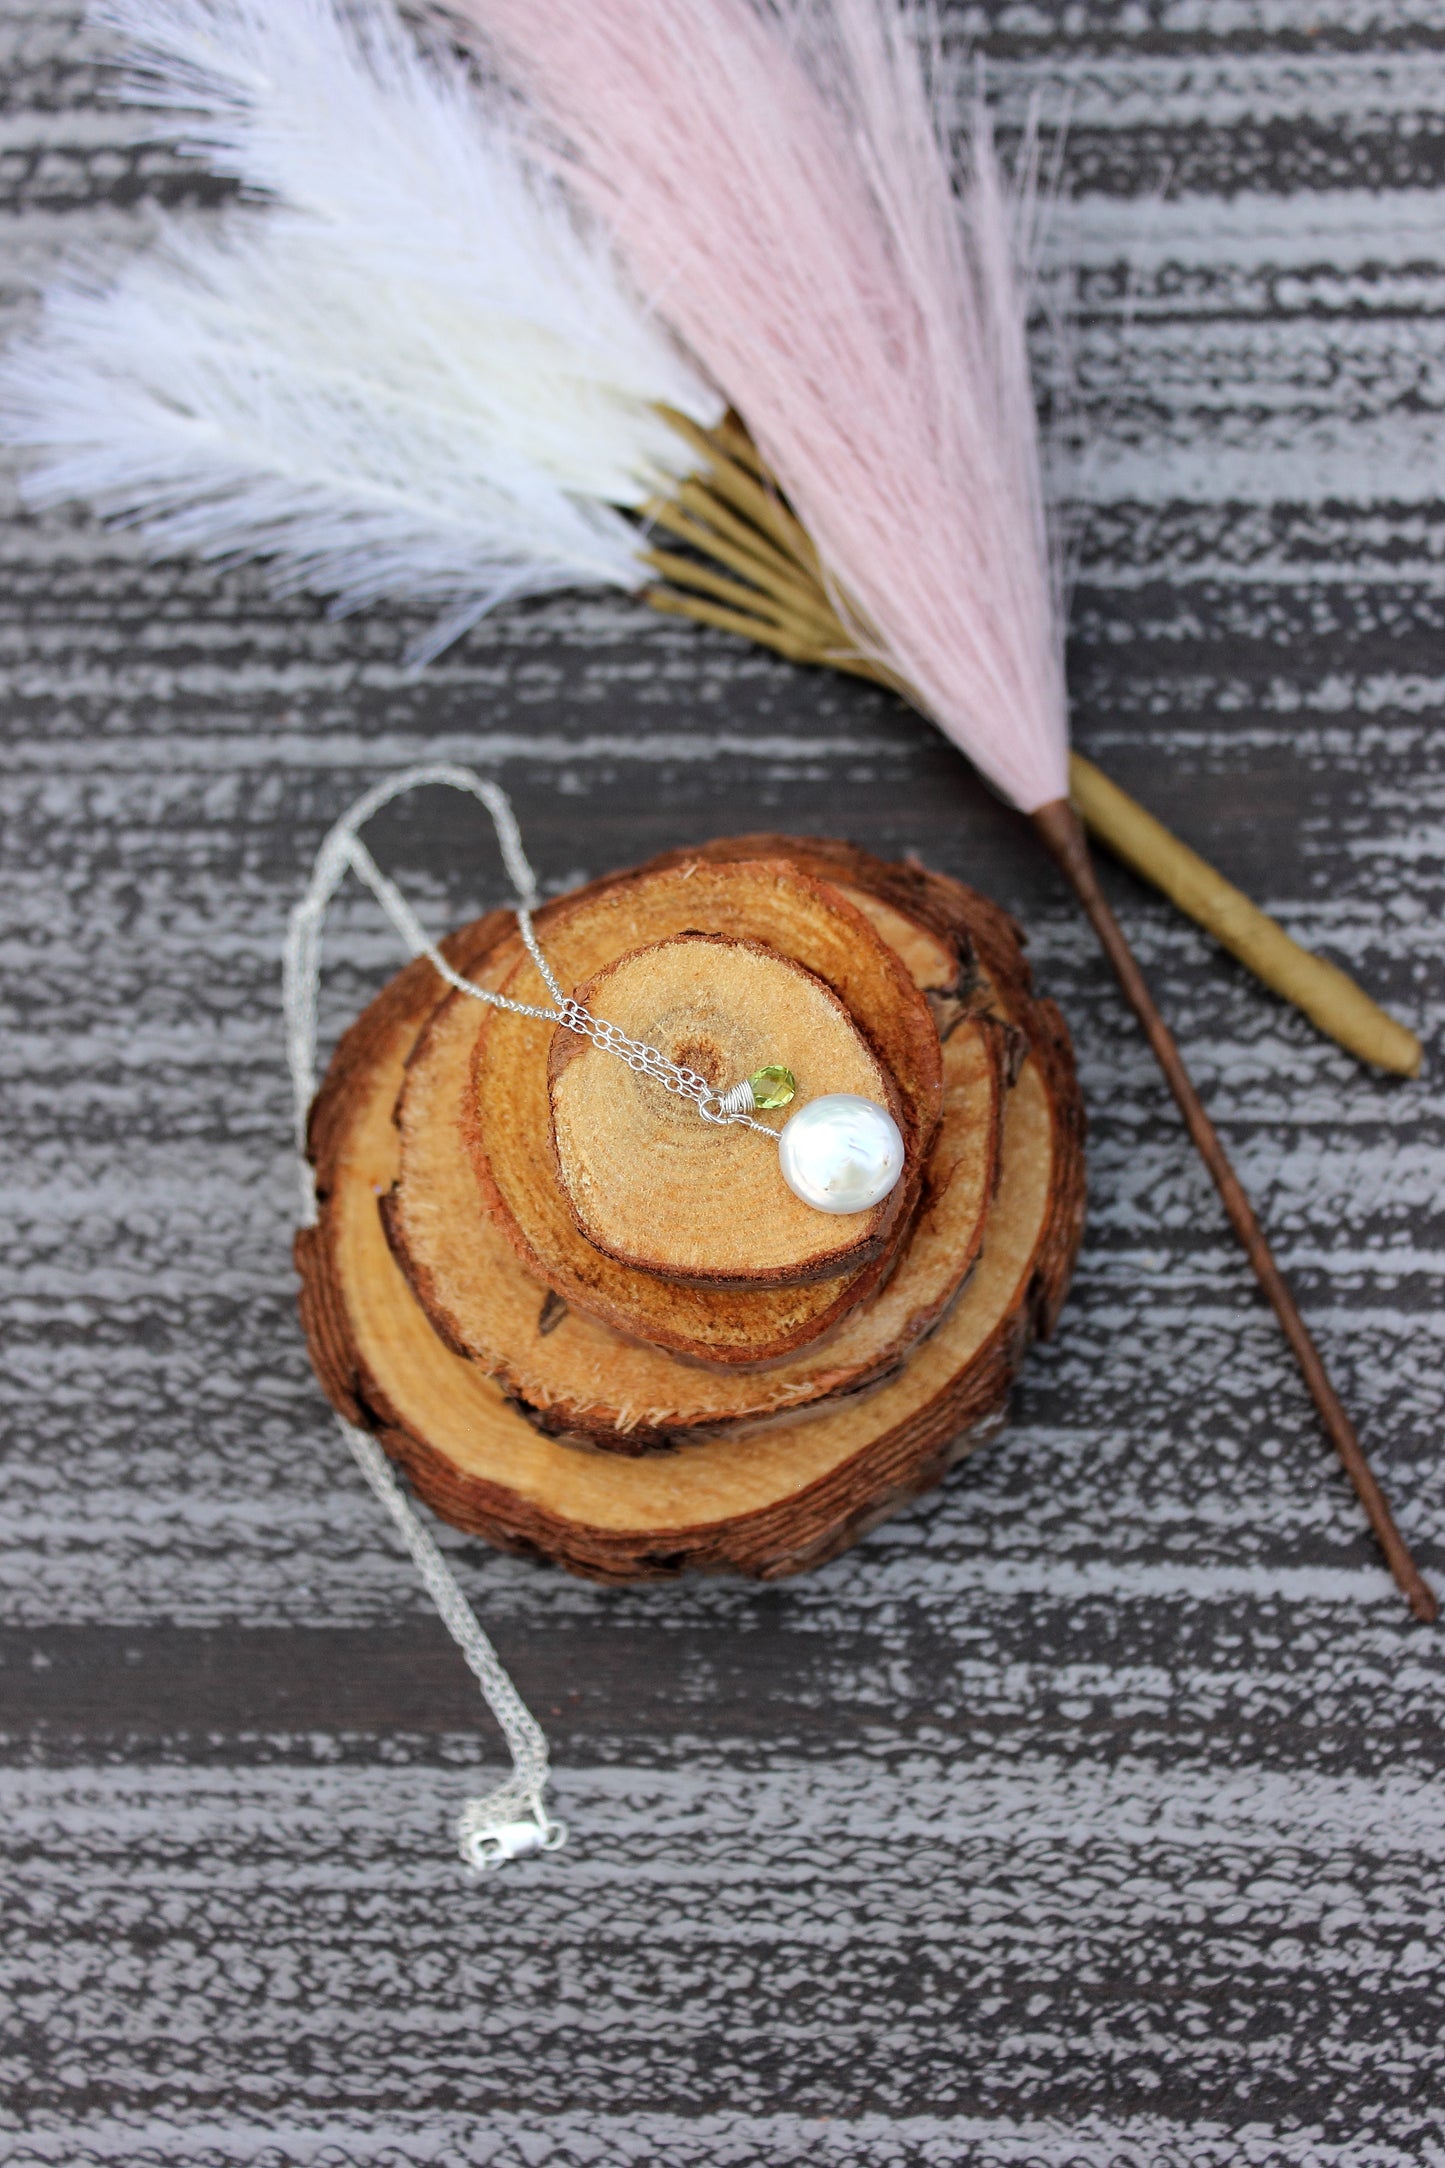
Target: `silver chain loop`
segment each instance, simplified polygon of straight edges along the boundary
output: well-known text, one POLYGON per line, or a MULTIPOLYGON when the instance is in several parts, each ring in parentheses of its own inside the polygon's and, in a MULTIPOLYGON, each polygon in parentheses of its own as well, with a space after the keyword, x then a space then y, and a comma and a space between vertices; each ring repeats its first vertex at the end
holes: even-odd
MULTIPOLYGON (((363 1476, 397 1528, 447 1629, 467 1662, 505 1738, 512 1763, 511 1774, 491 1792, 465 1803, 455 1828, 462 1859, 479 1875, 531 1854, 556 1849, 566 1841, 566 1828, 545 1806, 551 1768, 546 1737, 520 1696, 383 1450, 368 1432, 337 1416, 338 1425, 363 1476)), ((317 1223, 314 1177, 306 1155, 307 1121, 316 1090, 317 1004, 325 910, 349 868, 361 873, 414 953, 426 954, 448 982, 471 991, 429 942, 404 900, 373 862, 355 831, 385 803, 421 785, 438 784, 466 791, 489 807, 517 894, 527 937, 535 885, 507 799, 497 786, 463 769, 440 765, 411 769, 379 785, 355 803, 323 840, 307 891, 292 913, 284 953, 283 1005, 293 1094, 302 1224, 317 1223)))

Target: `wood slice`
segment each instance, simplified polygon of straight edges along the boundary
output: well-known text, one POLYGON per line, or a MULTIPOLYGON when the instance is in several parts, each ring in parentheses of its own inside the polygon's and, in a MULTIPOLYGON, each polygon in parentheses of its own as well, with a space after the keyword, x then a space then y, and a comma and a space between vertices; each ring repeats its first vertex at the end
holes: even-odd
MULTIPOLYGON (((747 1128, 705 1122, 693 1103, 634 1071, 584 1036, 560 1028, 553 1033, 548 1063, 552 1137, 561 1185, 580 1232, 595 1248, 637 1270, 706 1287, 787 1285, 836 1276, 873 1256, 897 1212, 900 1192, 868 1212, 836 1216, 817 1211, 795 1196, 781 1177, 776 1148, 747 1128)), ((595 1014, 723 1090, 772 1063, 791 1070, 798 1107, 827 1092, 852 1092, 901 1113, 892 1082, 838 997, 805 967, 759 944, 699 933, 652 945, 619 960, 577 988, 577 997, 595 1014)), ((760 1117, 777 1132, 788 1118, 788 1109, 760 1117)))
MULTIPOLYGON (((477 1019, 468 1137, 483 1203, 507 1234, 523 1263, 568 1304, 634 1339, 706 1364, 749 1365, 780 1360, 825 1334, 885 1278, 919 1194, 923 1161, 940 1118, 942 1090, 941 1046, 928 1006, 892 949, 834 887, 778 861, 733 861, 712 865, 692 858, 658 872, 642 869, 559 900, 538 917, 538 933, 561 984, 571 990, 633 950, 695 931, 760 943, 812 971, 843 1003, 893 1085, 906 1154, 904 1174, 859 1262, 834 1278, 802 1285, 717 1289, 673 1283, 639 1272, 593 1247, 577 1226, 547 1143, 550 1133, 547 1063, 552 1026, 529 1017, 490 1010, 477 1019)), ((536 1005, 550 998, 518 939, 507 951, 516 961, 500 984, 510 998, 536 1005)), ((405 1243, 406 1184, 397 1232, 405 1243)), ((409 1134, 413 1117, 404 1101, 400 1120, 409 1134)))
POLYGON ((832 1335, 767 1368, 722 1370, 699 1366, 625 1338, 583 1313, 571 1311, 522 1262, 496 1223, 476 1211, 473 1173, 463 1131, 475 1024, 456 1004, 442 1004, 422 1027, 405 1085, 396 1186, 379 1200, 395 1254, 440 1336, 498 1379, 541 1429, 614 1451, 634 1453, 667 1449, 740 1421, 784 1417, 824 1399, 851 1393, 896 1370, 914 1344, 937 1324, 967 1277, 980 1248, 996 1181, 1004 1096, 1003 1032, 990 1018, 968 1018, 952 1033, 945 1049, 944 1117, 926 1166, 921 1204, 900 1260, 884 1288, 849 1312, 832 1335))
POLYGON ((1032 1327, 1055 1311, 1068 1277, 1081 1180, 1077 1121, 1049 1093, 1044 1068, 1030 1061, 1008 1101, 1001 1178, 984 1259, 954 1310, 898 1378, 866 1398, 790 1425, 702 1442, 674 1455, 632 1460, 582 1451, 539 1434, 484 1374, 439 1339, 390 1254, 375 1201, 397 1158, 391 1107, 405 1055, 404 1030, 385 1059, 379 1033, 353 1040, 331 1099, 318 1173, 326 1194, 321 1223, 298 1238, 303 1314, 317 1370, 340 1412, 374 1430, 435 1510, 465 1530, 601 1580, 657 1579, 693 1567, 777 1577, 830 1557, 909 1497, 930 1486, 997 1420, 1032 1327))
MULTIPOLYGON (((1063 1298, 1083 1222, 1082 1116, 1066 1034, 1052 1004, 1034 1001, 1008 920, 961 885, 922 875, 924 916, 911 914, 900 895, 914 875, 855 855, 847 871, 884 905, 939 942, 931 961, 957 944, 930 922, 968 915, 973 943, 999 966, 981 992, 1026 1042, 1026 1057, 1008 1101, 999 1184, 983 1256, 960 1299, 900 1374, 874 1393, 787 1424, 722 1435, 669 1456, 626 1461, 542 1437, 488 1377, 440 1338, 390 1253, 378 1203, 397 1173, 399 1141, 391 1114, 409 1050, 435 1001, 435 983, 423 962, 400 974, 342 1040, 312 1118, 320 1221, 297 1238, 303 1320, 320 1377, 341 1413, 373 1429, 438 1513, 506 1548, 553 1560, 596 1580, 658 1579, 696 1566, 777 1577, 832 1556, 903 1501, 928 1486, 996 1424, 1030 1332, 1048 1330, 1063 1298)), ((495 921, 481 922, 445 944, 452 963, 469 972, 495 947, 495 921)))

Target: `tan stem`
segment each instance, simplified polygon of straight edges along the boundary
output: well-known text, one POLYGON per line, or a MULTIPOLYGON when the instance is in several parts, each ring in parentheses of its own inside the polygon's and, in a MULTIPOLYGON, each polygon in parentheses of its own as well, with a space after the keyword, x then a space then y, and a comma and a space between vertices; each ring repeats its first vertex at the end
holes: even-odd
MULTIPOLYGON (((761 615, 765 599, 739 586, 727 599, 730 606, 722 612, 677 585, 644 590, 644 599, 666 614, 678 615, 752 639, 797 663, 832 668, 882 686, 909 700, 908 686, 884 665, 847 644, 849 636, 836 619, 821 626, 815 618, 805 617, 780 605, 768 616, 761 615), (822 644, 830 637, 839 642, 837 646, 822 644)), ((659 553, 642 553, 645 562, 660 565, 659 553)), ((717 594, 725 583, 719 582, 704 591, 717 594)))
POLYGON ((735 610, 761 616, 767 622, 779 625, 801 638, 806 638, 805 622, 791 613, 781 601, 775 600, 762 590, 713 571, 704 565, 673 553, 656 550, 645 550, 638 553, 641 560, 677 588, 694 591, 721 600, 735 610))
POLYGON ((820 651, 811 632, 800 633, 780 624, 770 624, 760 618, 664 587, 645 589, 645 599, 660 612, 689 619, 748 639, 795 663, 847 668, 847 662, 820 651))
POLYGON ((713 440, 723 453, 745 468, 758 479, 773 487, 772 479, 746 430, 736 416, 729 412, 712 433, 713 440))
MULTIPOLYGON (((757 615, 762 597, 749 595, 747 613, 739 607, 721 614, 685 592, 653 587, 644 591, 645 599, 665 614, 683 616, 757 641, 795 662, 836 669, 888 688, 911 705, 918 705, 907 684, 884 664, 858 651, 837 615, 814 608, 807 612, 788 607, 782 589, 770 589, 780 605, 769 619, 757 615)), ((672 531, 681 532, 682 523, 674 522, 672 531)))
POLYGON ((1145 1033, 1194 1142, 1219 1191, 1228 1216, 1264 1292, 1274 1310, 1330 1438, 1359 1497, 1392 1572, 1416 1616, 1427 1623, 1436 1617, 1436 1600, 1410 1554, 1250 1203, 1155 1003, 1126 938, 1098 884, 1079 817, 1067 800, 1060 799, 1039 809, 1031 816, 1036 830, 1072 886, 1145 1033))
POLYGON ((812 597, 806 581, 801 580, 768 541, 731 516, 699 483, 689 482, 680 486, 675 499, 651 499, 641 508, 643 516, 707 556, 716 558, 770 593, 812 597))
POLYGON ((673 429, 706 460, 715 489, 764 532, 773 535, 788 556, 813 572, 820 566, 816 549, 804 526, 788 508, 772 483, 761 481, 721 449, 714 439, 685 415, 664 405, 659 411, 673 429))
POLYGON ((714 490, 756 526, 774 537, 782 550, 808 573, 818 576, 822 570, 817 552, 806 530, 769 486, 757 480, 738 464, 715 456, 710 478, 714 490))
POLYGON ((1128 865, 1156 886, 1269 986, 1302 1010, 1319 1028, 1363 1060, 1399 1074, 1418 1075, 1423 1056, 1419 1039, 1380 1007, 1342 970, 1300 946, 1273 920, 1086 759, 1076 753, 1070 757, 1071 799, 1092 832, 1128 865))
POLYGON ((832 607, 812 573, 790 556, 774 536, 761 530, 755 522, 743 517, 713 485, 713 478, 705 481, 694 479, 681 484, 676 493, 678 503, 731 539, 737 545, 756 557, 772 582, 818 599, 829 611, 832 607))

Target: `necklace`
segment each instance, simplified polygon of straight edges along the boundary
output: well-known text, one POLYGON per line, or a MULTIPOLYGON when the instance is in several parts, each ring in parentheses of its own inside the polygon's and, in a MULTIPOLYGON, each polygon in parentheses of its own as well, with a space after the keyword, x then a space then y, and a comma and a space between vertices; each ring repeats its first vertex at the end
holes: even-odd
MULTIPOLYGON (((788 1103, 793 1095, 791 1075, 772 1064, 720 1095, 700 1076, 626 1035, 563 995, 538 945, 532 919, 538 892, 510 803, 501 788, 463 768, 440 764, 408 770, 373 787, 334 825, 321 845, 307 889, 291 916, 284 952, 284 1006, 302 1226, 315 1226, 319 1207, 307 1150, 307 1122, 317 1089, 317 1011, 323 935, 328 905, 350 870, 366 883, 413 955, 425 955, 445 982, 468 997, 563 1024, 693 1103, 706 1121, 739 1122, 777 1140, 783 1176, 801 1197, 805 1178, 818 1184, 822 1211, 864 1210, 864 1205, 840 1201, 838 1151, 810 1156, 809 1139, 837 1144, 837 1115, 818 1112, 844 1101, 849 1120, 864 1124, 879 1116, 888 1130, 870 1132, 874 1157, 893 1170, 871 1201, 889 1194, 903 1165, 902 1139, 886 1110, 851 1094, 826 1094, 805 1104, 779 1134, 753 1118, 754 1111, 788 1103), (472 984, 453 969, 429 939, 410 907, 361 842, 359 831, 384 804, 427 784, 460 789, 488 807, 518 900, 515 907, 523 940, 557 1006, 551 1010, 530 1007, 472 984)), ((422 1524, 379 1442, 338 1414, 337 1425, 370 1489, 391 1519, 503 1733, 512 1763, 510 1774, 488 1792, 465 1802, 455 1825, 459 1852, 473 1872, 484 1874, 566 1843, 566 1826, 549 1811, 550 1759, 546 1736, 522 1700, 428 1529, 422 1524)))
POLYGON ((754 1117, 790 1105, 797 1089, 790 1069, 771 1063, 721 1092, 695 1071, 672 1061, 657 1048, 631 1037, 564 992, 539 943, 532 917, 540 900, 510 801, 500 787, 463 769, 442 766, 409 772, 368 794, 332 833, 338 858, 337 875, 349 867, 372 892, 413 955, 424 956, 453 990, 489 1006, 551 1022, 580 1036, 673 1095, 692 1102, 701 1120, 718 1125, 742 1125, 770 1139, 777 1147, 782 1178, 795 1195, 814 1209, 831 1214, 859 1213, 873 1208, 891 1193, 903 1173, 904 1139, 888 1109, 855 1093, 820 1094, 795 1112, 779 1132, 754 1117), (515 893, 513 905, 523 943, 555 1005, 551 1008, 525 1003, 479 985, 455 970, 432 942, 397 886, 379 867, 357 831, 381 806, 421 781, 445 783, 469 793, 488 809, 515 893))

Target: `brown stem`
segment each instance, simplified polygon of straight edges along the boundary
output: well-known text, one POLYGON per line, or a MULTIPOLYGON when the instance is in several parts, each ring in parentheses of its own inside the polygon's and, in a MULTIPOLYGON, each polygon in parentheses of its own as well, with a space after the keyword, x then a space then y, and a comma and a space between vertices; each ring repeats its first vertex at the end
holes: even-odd
POLYGON ((1259 1282, 1279 1320, 1329 1436, 1360 1499, 1393 1574, 1418 1618, 1431 1622, 1437 1615, 1437 1602, 1409 1552, 1255 1214, 1203 1106, 1126 939, 1099 886, 1081 822, 1066 799, 1045 804, 1032 817, 1035 828, 1072 885, 1139 1020, 1259 1282))

